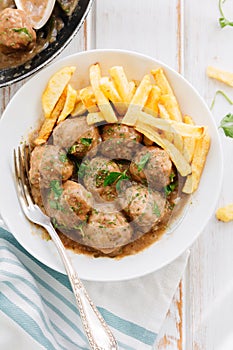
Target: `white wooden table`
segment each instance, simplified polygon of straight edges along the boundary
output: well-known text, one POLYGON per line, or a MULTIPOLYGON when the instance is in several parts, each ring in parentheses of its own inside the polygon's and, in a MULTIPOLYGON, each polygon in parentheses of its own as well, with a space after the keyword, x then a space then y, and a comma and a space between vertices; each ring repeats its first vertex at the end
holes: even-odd
MULTIPOLYGON (((207 78, 205 72, 207 65, 212 64, 233 71, 233 61, 232 48, 233 28, 220 29, 218 22, 219 13, 218 8, 218 0, 121 0, 97 0, 83 27, 72 42, 64 51, 61 56, 65 56, 74 52, 96 48, 119 48, 133 50, 147 54, 166 63, 184 75, 197 89, 204 98, 210 104, 216 90, 222 88, 233 97, 233 90, 207 78)), ((214 214, 205 230, 191 249, 191 256, 185 275, 175 296, 156 347, 161 350, 233 350, 233 280, 232 276, 233 266, 233 256, 232 252, 233 244, 233 223, 225 224, 216 221, 214 214)), ((232 157, 233 145, 233 140, 226 138, 220 130, 224 153, 224 161, 225 167, 224 180, 219 205, 225 204, 232 201, 233 193, 232 185, 233 165, 232 157)), ((25 80, 12 86, 0 90, 0 102, 1 114, 12 96, 23 85, 25 80)), ((220 95, 214 109, 214 117, 218 123, 225 114, 233 109, 220 95)), ((232 2, 228 2, 225 7, 233 17, 232 2)))

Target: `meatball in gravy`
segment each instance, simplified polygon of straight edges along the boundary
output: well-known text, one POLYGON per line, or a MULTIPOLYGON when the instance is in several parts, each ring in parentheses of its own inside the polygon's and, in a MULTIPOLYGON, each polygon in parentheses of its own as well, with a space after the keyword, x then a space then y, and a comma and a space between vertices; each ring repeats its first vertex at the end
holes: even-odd
POLYGON ((154 146, 149 146, 151 147, 146 147, 135 156, 130 166, 130 172, 134 180, 146 184, 146 183, 152 188, 160 191, 161 190, 170 183, 170 178, 172 171, 172 163, 166 151, 158 147, 154 146))
POLYGON ((18 50, 26 50, 30 51, 34 46, 36 42, 36 33, 32 27, 29 19, 24 11, 17 9, 7 8, 0 12, 0 47, 1 51, 5 53, 9 53, 18 50))

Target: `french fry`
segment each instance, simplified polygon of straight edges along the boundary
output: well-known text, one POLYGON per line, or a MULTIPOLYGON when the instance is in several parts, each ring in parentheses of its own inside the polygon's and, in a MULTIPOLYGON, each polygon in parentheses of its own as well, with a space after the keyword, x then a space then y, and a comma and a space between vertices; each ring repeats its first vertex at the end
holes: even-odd
POLYGON ((168 113, 169 113, 170 119, 182 122, 182 116, 176 99, 174 95, 167 94, 160 96, 160 103, 164 105, 168 113))
POLYGON ((136 82, 133 81, 129 82, 129 94, 127 98, 126 97, 126 102, 130 103, 136 91, 136 87, 137 88, 135 83, 136 82))
POLYGON ((77 96, 77 93, 75 89, 74 90, 70 84, 68 84, 67 89, 67 91, 65 103, 60 115, 59 116, 57 123, 59 123, 64 120, 65 120, 68 115, 73 111, 75 104, 77 96))
POLYGON ((215 67, 209 66, 207 68, 207 73, 208 77, 215 79, 224 83, 232 87, 233 87, 233 73, 225 71, 215 67))
MULTIPOLYGON (((170 117, 166 109, 163 104, 158 103, 158 111, 159 115, 162 119, 169 120, 170 120, 170 117)), ((174 138, 173 133, 169 132, 164 132, 164 134, 167 140, 171 142, 172 142, 174 138)))
POLYGON ((140 132, 154 142, 164 149, 169 155, 181 176, 186 176, 190 174, 191 172, 191 168, 190 164, 186 161, 181 152, 170 142, 164 138, 161 137, 151 126, 147 125, 142 126, 140 125, 141 126, 136 126, 136 130, 140 132))
POLYGON ((72 117, 80 116, 86 113, 87 111, 87 110, 83 103, 82 102, 81 100, 80 102, 76 103, 75 107, 74 108, 71 113, 70 113, 72 117))
POLYGON ((203 134, 205 130, 205 126, 192 125, 174 121, 173 120, 169 120, 158 118, 153 117, 150 115, 142 111, 140 111, 135 113, 137 120, 135 125, 146 124, 162 130, 174 133, 177 133, 182 136, 191 136, 196 138, 200 138, 203 134))
MULTIPOLYGON (((191 163, 194 155, 196 141, 194 137, 184 137, 183 142, 184 142, 184 146, 183 151, 184 156, 189 163, 191 163)), ((191 117, 187 115, 186 115, 182 118, 184 119, 184 123, 191 125, 194 125, 194 123, 191 117)))
POLYGON ((146 146, 150 146, 153 145, 154 142, 144 135, 143 137, 143 141, 146 146))
POLYGON ((100 80, 100 87, 105 96, 112 102, 114 106, 118 113, 118 114, 123 115, 126 113, 127 108, 126 104, 123 103, 122 99, 119 94, 113 82, 107 77, 102 77, 100 80))
POLYGON ((102 113, 100 112, 97 112, 93 113, 88 113, 87 118, 87 124, 90 125, 101 122, 105 121, 105 119, 102 113))
POLYGON ((185 184, 182 190, 182 192, 189 194, 194 192, 198 187, 202 173, 206 160, 210 145, 210 137, 206 131, 203 136, 203 137, 197 140, 196 141, 195 149, 192 162, 191 164, 192 170, 192 174, 187 177, 185 184))
POLYGON ((50 118, 45 118, 45 119, 40 130, 38 137, 34 140, 34 144, 37 146, 44 144, 48 139, 56 123, 59 116, 62 111, 66 100, 67 88, 65 88, 56 105, 50 116, 50 118))
POLYGON ((83 104, 90 113, 98 112, 99 111, 99 107, 98 109, 96 98, 94 94, 93 90, 91 86, 89 86, 80 90, 79 94, 80 96, 80 98, 83 104))
POLYGON ((144 105, 144 110, 148 113, 154 116, 157 116, 158 114, 158 103, 161 95, 161 91, 159 87, 155 85, 153 85, 147 100, 145 106, 144 105))
POLYGON ((106 121, 110 123, 114 123, 117 122, 117 118, 111 105, 108 99, 103 93, 100 87, 100 81, 101 77, 100 68, 99 64, 95 64, 90 66, 90 80, 94 94, 96 98, 97 104, 104 117, 106 121))
POLYGON ((224 207, 220 208, 216 211, 216 218, 221 221, 226 222, 232 221, 233 219, 233 204, 229 204, 224 207))
POLYGON ((160 89, 161 90, 161 94, 169 95, 174 96, 173 90, 166 77, 162 68, 161 67, 155 70, 152 70, 151 73, 154 78, 156 84, 160 89))
POLYGON ((62 94, 65 88, 68 84, 76 68, 72 66, 68 66, 70 67, 65 67, 60 70, 53 75, 49 80, 47 85, 42 95, 42 107, 44 112, 45 118, 49 118, 58 101, 62 94))
POLYGON ((119 94, 124 102, 129 103, 132 98, 132 93, 133 87, 131 83, 129 83, 123 68, 122 66, 114 66, 109 69, 110 75, 114 83, 119 94))
POLYGON ((142 110, 148 98, 150 92, 152 88, 152 86, 149 75, 145 75, 142 80, 135 93, 128 108, 127 112, 124 117, 122 121, 122 123, 129 125, 135 125, 135 124, 137 120, 137 112, 142 110))
POLYGON ((182 121, 182 117, 177 100, 174 94, 173 90, 166 77, 162 68, 159 68, 155 70, 150 71, 153 76, 157 86, 159 87, 161 91, 161 95, 165 95, 166 97, 161 100, 163 101, 161 101, 165 106, 170 116, 170 118, 178 121, 182 121))

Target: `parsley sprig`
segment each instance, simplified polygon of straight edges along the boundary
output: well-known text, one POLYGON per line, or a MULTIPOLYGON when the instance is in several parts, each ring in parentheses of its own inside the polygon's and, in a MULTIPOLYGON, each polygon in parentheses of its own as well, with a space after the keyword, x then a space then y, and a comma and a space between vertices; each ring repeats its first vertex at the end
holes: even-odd
POLYGON ((137 166, 138 172, 142 171, 145 167, 150 158, 151 154, 150 156, 150 153, 146 153, 146 154, 142 156, 140 160, 137 164, 137 166))
POLYGON ((120 185, 121 181, 125 180, 129 180, 128 174, 127 176, 126 174, 127 170, 126 169, 123 173, 119 172, 110 172, 106 177, 104 180, 104 185, 105 187, 113 184, 116 183, 116 188, 119 192, 120 190, 120 185))
POLYGON ((222 28, 223 28, 227 26, 233 26, 233 21, 230 21, 225 17, 222 6, 225 1, 226 0, 219 0, 219 9, 221 16, 219 19, 219 23, 221 27, 222 28))
POLYGON ((222 128, 226 136, 229 137, 233 138, 233 114, 229 113, 221 120, 220 127, 221 128, 222 128))

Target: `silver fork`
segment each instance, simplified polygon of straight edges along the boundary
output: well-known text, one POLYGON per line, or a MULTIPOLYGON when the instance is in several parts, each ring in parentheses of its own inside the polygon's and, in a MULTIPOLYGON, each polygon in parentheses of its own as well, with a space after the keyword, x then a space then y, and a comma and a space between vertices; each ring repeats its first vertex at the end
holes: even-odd
POLYGON ((28 220, 45 228, 51 237, 58 251, 63 262, 75 296, 77 305, 85 332, 90 345, 91 349, 96 350, 117 350, 118 348, 117 343, 111 331, 103 318, 90 298, 83 284, 79 278, 67 254, 63 244, 53 226, 49 217, 45 215, 35 203, 31 195, 29 179, 29 163, 30 151, 28 146, 23 146, 22 151, 19 146, 16 152, 14 149, 14 166, 16 182, 16 187, 20 204, 23 211, 28 220))

